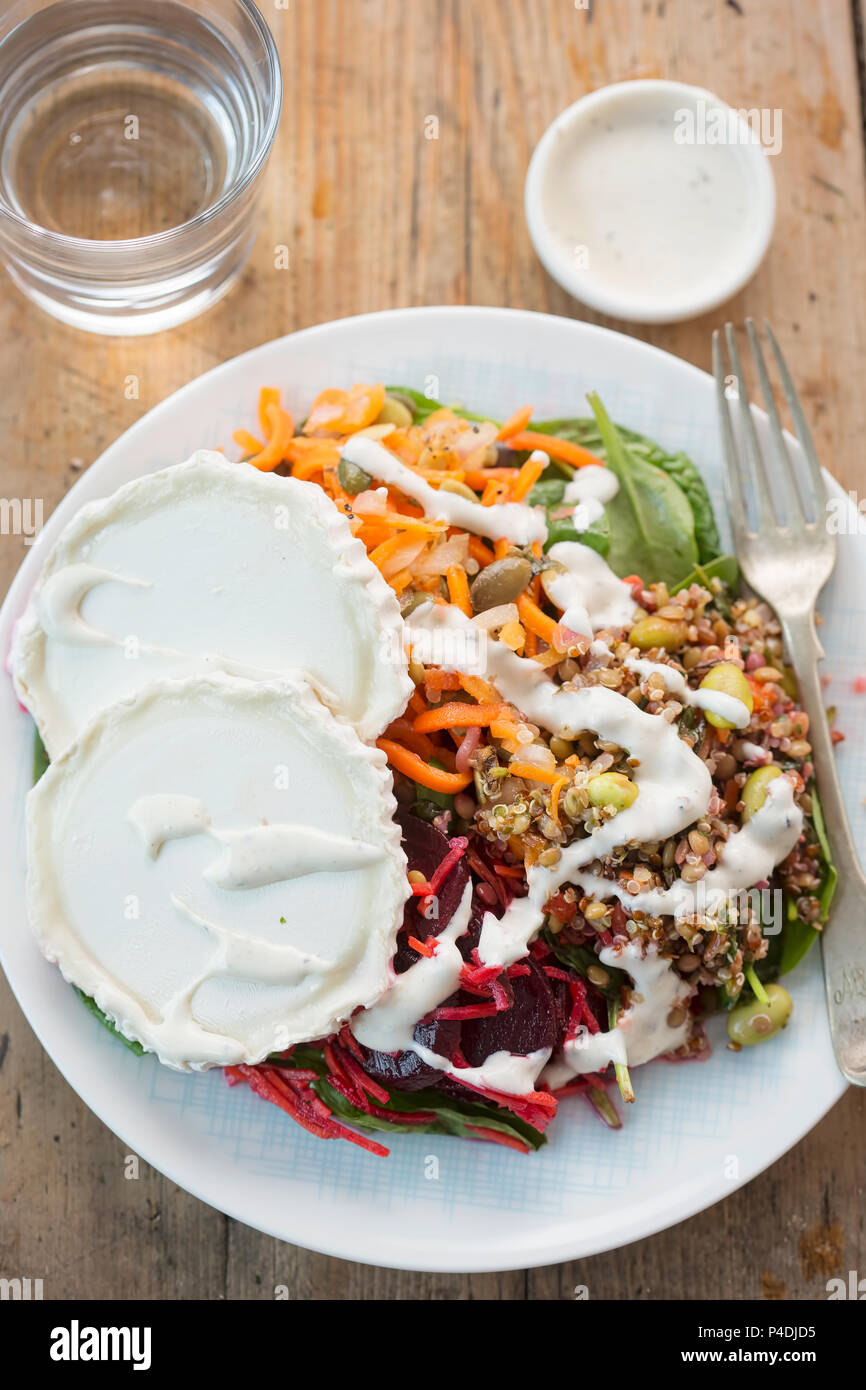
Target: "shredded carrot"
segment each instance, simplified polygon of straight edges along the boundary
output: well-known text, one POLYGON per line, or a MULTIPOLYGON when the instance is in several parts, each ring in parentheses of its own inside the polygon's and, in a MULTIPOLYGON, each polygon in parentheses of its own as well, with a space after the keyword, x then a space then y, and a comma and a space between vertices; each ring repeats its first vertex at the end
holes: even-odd
POLYGON ((507 419, 497 434, 496 439, 500 441, 510 440, 512 436, 525 430, 531 419, 533 412, 533 407, 527 406, 519 409, 507 419))
POLYGON ((438 669, 427 668, 425 672, 425 684, 430 691, 439 692, 446 690, 454 691, 460 689, 461 683, 460 678, 456 673, 448 672, 438 669))
POLYGON ((467 618, 472 618, 473 610, 468 581, 465 569, 460 565, 455 564, 448 567, 446 574, 447 585, 451 602, 463 612, 467 618))
POLYGON ((422 714, 428 707, 426 702, 418 689, 416 688, 409 700, 409 708, 416 714, 422 714))
POLYGON ((506 482, 511 481, 517 476, 519 469, 512 467, 495 467, 465 470, 463 480, 469 487, 478 492, 482 492, 489 482, 494 478, 506 482))
POLYGON ((257 454, 262 452, 265 446, 258 439, 245 429, 239 429, 233 432, 233 440, 244 450, 245 454, 257 454))
POLYGON ((436 955, 436 949, 434 944, 430 942, 423 942, 410 935, 407 939, 409 946, 419 954, 430 959, 436 955))
POLYGON ((509 707, 502 703, 473 705, 459 701, 453 701, 439 707, 430 709, 416 718, 413 724, 414 731, 425 733, 446 729, 465 727, 486 727, 494 720, 502 716, 509 707))
POLYGON ((385 731, 385 737, 404 745, 419 756, 429 761, 441 761, 448 770, 453 770, 455 753, 451 750, 438 747, 425 733, 415 730, 409 719, 402 716, 394 720, 385 731))
POLYGON ((531 763, 511 760, 508 771, 510 775, 523 778, 527 780, 533 780, 553 785, 559 780, 560 776, 555 770, 550 770, 531 763))
POLYGON ((403 569, 396 574, 389 577, 388 582, 390 586, 398 596, 412 581, 412 573, 410 569, 403 569))
POLYGON ((269 401, 265 408, 268 425, 267 444, 261 450, 246 461, 262 471, 271 471, 284 461, 288 447, 294 433, 294 425, 291 415, 280 406, 269 401))
POLYGON ((481 678, 461 674, 458 681, 464 690, 480 703, 495 703, 499 701, 499 696, 494 686, 481 678))
POLYGON ((565 775, 560 775, 552 786, 549 801, 549 815, 556 825, 559 825, 559 816, 558 809, 559 799, 563 787, 568 784, 569 778, 565 775))
POLYGON ((511 437, 508 444, 514 450, 543 450, 551 457, 577 468, 592 465, 604 466, 604 461, 581 446, 571 441, 560 439, 541 432, 524 431, 511 437))
POLYGON ((384 563, 393 556, 398 549, 405 543, 405 537, 398 532, 382 542, 371 551, 369 557, 372 562, 381 570, 384 563))
POLYGON ((496 559, 501 559, 508 555, 511 549, 511 542, 507 539, 499 539, 494 544, 494 555, 496 559))
POLYGON ((470 556, 483 568, 492 562, 495 557, 487 545, 486 545, 477 537, 470 535, 468 543, 468 551, 470 556))
POLYGON ((527 496, 539 479, 546 465, 546 461, 542 459, 536 459, 530 458, 523 464, 513 485, 510 494, 510 501, 520 501, 527 496))
POLYGON ((278 389, 271 387, 264 387, 260 390, 258 406, 258 416, 262 432, 267 437, 269 429, 268 406, 280 406, 280 393, 278 389))
POLYGON ((382 750, 393 767, 429 789, 447 793, 456 793, 463 790, 472 780, 472 773, 452 773, 435 767, 414 753, 395 742, 386 738, 379 738, 376 745, 382 750))
POLYGON ((554 619, 546 615, 527 594, 520 594, 516 601, 520 618, 524 626, 544 641, 550 646, 554 645, 554 634, 558 625, 554 619))
POLYGON ((504 480, 496 479, 491 479, 487 484, 482 495, 481 501, 483 506, 490 506, 500 503, 505 500, 510 490, 510 483, 504 480))

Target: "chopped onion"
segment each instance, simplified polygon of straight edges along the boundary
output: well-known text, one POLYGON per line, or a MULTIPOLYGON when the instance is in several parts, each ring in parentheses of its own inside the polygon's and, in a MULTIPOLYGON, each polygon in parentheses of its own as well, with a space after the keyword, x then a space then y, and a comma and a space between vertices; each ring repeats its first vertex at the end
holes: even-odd
POLYGON ((516 603, 507 603, 493 607, 474 616, 473 623, 487 632, 501 627, 510 622, 518 622, 519 615, 516 603))
POLYGON ((418 577, 445 575, 449 567, 455 564, 462 564, 468 554, 468 535, 465 533, 443 540, 425 553, 413 570, 418 577))

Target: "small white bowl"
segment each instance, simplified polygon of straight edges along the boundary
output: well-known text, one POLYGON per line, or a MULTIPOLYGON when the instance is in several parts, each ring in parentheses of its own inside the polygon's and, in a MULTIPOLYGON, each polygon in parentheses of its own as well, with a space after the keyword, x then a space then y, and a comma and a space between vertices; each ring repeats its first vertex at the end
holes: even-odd
MULTIPOLYGON (((738 292, 755 273, 769 246, 775 218, 775 186, 767 154, 750 120, 704 89, 665 80, 637 80, 606 86, 584 97, 562 112, 541 137, 530 162, 525 184, 525 213, 533 246, 549 274, 576 299, 605 314, 637 322, 666 323, 694 317, 717 307, 738 292)), ((764 112, 760 119, 774 123, 780 113, 764 112)))

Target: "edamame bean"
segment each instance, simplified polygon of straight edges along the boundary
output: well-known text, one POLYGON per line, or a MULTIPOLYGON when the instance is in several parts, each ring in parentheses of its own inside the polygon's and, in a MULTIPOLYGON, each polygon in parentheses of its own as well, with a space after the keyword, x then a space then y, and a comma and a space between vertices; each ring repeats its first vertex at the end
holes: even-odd
POLYGON ((766 1004, 753 996, 734 1007, 728 1018, 727 1029, 730 1038, 741 1045, 748 1046, 767 1040, 781 1031, 789 1022, 793 1006, 791 998, 787 991, 778 984, 769 984, 764 987, 768 998, 766 1004))
POLYGON ((473 609, 476 614, 498 606, 512 602, 523 592, 532 577, 532 567, 530 561, 519 555, 510 555, 494 561, 481 570, 471 585, 470 593, 473 609))
POLYGON ((741 798, 743 805, 741 819, 743 823, 747 822, 766 802, 768 784, 773 780, 781 775, 781 769, 772 764, 756 768, 749 776, 742 789, 741 798))
MULTIPOLYGON (((700 682, 700 689, 722 693, 740 701, 751 716, 754 704, 752 693, 747 679, 740 668, 732 663, 722 662, 712 667, 700 682)), ((704 710, 706 721, 717 728, 728 729, 736 727, 731 721, 710 710, 704 710)))
POLYGON ((370 488, 373 481, 373 477, 357 465, 341 457, 338 467, 338 481, 343 490, 350 495, 356 495, 370 488))
POLYGON ((599 774, 588 781, 586 789, 591 803, 596 807, 613 806, 617 812, 627 808, 633 804, 638 794, 638 787, 623 774, 607 772, 599 774))
POLYGON ((629 642, 643 651, 658 647, 667 650, 675 650, 684 645, 688 635, 688 628, 685 622, 651 615, 638 621, 632 628, 629 634, 629 642))
POLYGON ((385 423, 394 425, 398 428, 409 428, 413 422, 413 414, 407 403, 402 399, 392 395, 386 394, 382 408, 376 420, 377 424, 385 423))

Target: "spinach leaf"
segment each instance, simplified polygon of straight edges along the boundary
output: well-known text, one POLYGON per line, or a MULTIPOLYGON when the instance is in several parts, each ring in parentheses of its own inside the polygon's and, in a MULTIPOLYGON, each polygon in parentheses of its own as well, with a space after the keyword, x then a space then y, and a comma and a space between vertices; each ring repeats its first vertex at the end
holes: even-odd
MULTIPOLYGON (((434 413, 443 408, 443 403, 411 388, 399 385, 385 387, 386 393, 396 395, 404 399, 413 412, 413 423, 417 425, 422 424, 434 413)), ((449 407, 456 415, 474 422, 484 422, 491 417, 472 413, 459 405, 455 404, 449 407)))
POLYGON ((698 560, 693 514, 688 499, 675 482, 661 469, 631 450, 611 421, 598 396, 591 392, 588 398, 597 420, 609 467, 616 473, 620 490, 607 506, 611 531, 607 563, 622 579, 633 572, 639 574, 645 583, 665 582, 673 586, 693 571, 698 560))
POLYGON ((719 555, 714 559, 696 566, 693 571, 670 590, 671 596, 697 582, 709 589, 709 579, 718 577, 728 589, 736 592, 739 585, 739 566, 735 555, 719 555))
POLYGON ((87 1009, 104 1027, 138 1057, 144 1055, 145 1050, 139 1042, 127 1038, 119 1031, 115 1025, 98 1006, 93 998, 87 995, 76 987, 76 992, 87 1009))
POLYGON ((832 852, 827 835, 823 812, 817 790, 813 782, 811 789, 812 810, 811 819, 821 851, 824 873, 824 880, 820 899, 821 903, 821 919, 822 923, 827 921, 838 881, 838 873, 832 858, 832 852))
MULTIPOLYGON (((790 898, 787 904, 788 920, 784 928, 779 966, 779 974, 788 973, 804 958, 821 934, 820 930, 801 920, 797 915, 795 902, 790 898)), ((827 923, 838 880, 838 873, 833 860, 820 801, 813 782, 810 789, 812 801, 811 821, 821 852, 823 871, 823 881, 820 896, 821 913, 820 920, 822 924, 827 923)))
POLYGON ((537 482, 527 497, 528 505, 541 505, 548 509, 560 505, 563 500, 566 484, 562 477, 543 479, 537 482))
POLYGON ((595 550, 603 556, 607 555, 610 545, 610 523, 606 511, 582 531, 577 531, 570 517, 551 519, 550 513, 561 505, 566 485, 564 478, 544 478, 536 484, 527 499, 530 505, 542 505, 548 510, 547 522, 548 534, 545 548, 549 549, 552 545, 560 541, 577 541, 595 550))
POLYGON ((38 730, 34 729, 34 736, 33 754, 32 763, 32 780, 34 785, 38 782, 51 763, 38 730))
POLYGON ((327 1068, 321 1051, 309 1045, 295 1047, 290 1058, 269 1058, 269 1064, 310 1069, 317 1073, 319 1079, 312 1086, 338 1118, 367 1129, 396 1132, 429 1132, 447 1134, 469 1139, 476 1138, 471 1127, 481 1127, 517 1137, 537 1151, 546 1141, 544 1136, 531 1125, 512 1113, 491 1103, 458 1099, 431 1088, 413 1092, 393 1092, 387 1103, 379 1108, 389 1112, 387 1117, 369 1115, 356 1107, 326 1082, 327 1068), (427 1124, 401 1123, 399 1116, 418 1112, 432 1112, 436 1118, 427 1124))
MULTIPOLYGON (((698 559, 703 563, 720 555, 720 542, 709 495, 700 472, 690 458, 683 453, 671 454, 647 437, 625 427, 617 426, 619 435, 629 448, 630 453, 659 468, 668 474, 686 496, 693 514, 695 538, 698 550, 698 559)), ((606 446, 601 432, 594 418, 560 419, 532 424, 534 430, 571 440, 601 457, 606 458, 606 446)))
POLYGON ((653 460, 679 487, 688 499, 693 514, 695 539, 698 549, 698 557, 701 563, 714 560, 721 555, 720 540, 709 495, 701 474, 687 455, 681 453, 674 455, 663 455, 653 460))
POLYGON ((610 549, 611 535, 609 519, 606 512, 582 531, 577 531, 568 517, 558 520, 548 520, 548 533, 546 550, 559 541, 576 541, 593 549, 603 557, 607 557, 610 549))
MULTIPOLYGON (((588 966, 600 964, 595 952, 586 947, 574 945, 560 940, 559 936, 545 928, 542 934, 542 938, 562 965, 571 969, 586 980, 588 966)), ((604 966, 610 978, 607 985, 603 987, 595 985, 598 990, 610 1000, 618 1000, 622 986, 628 978, 625 972, 614 967, 604 966)))

